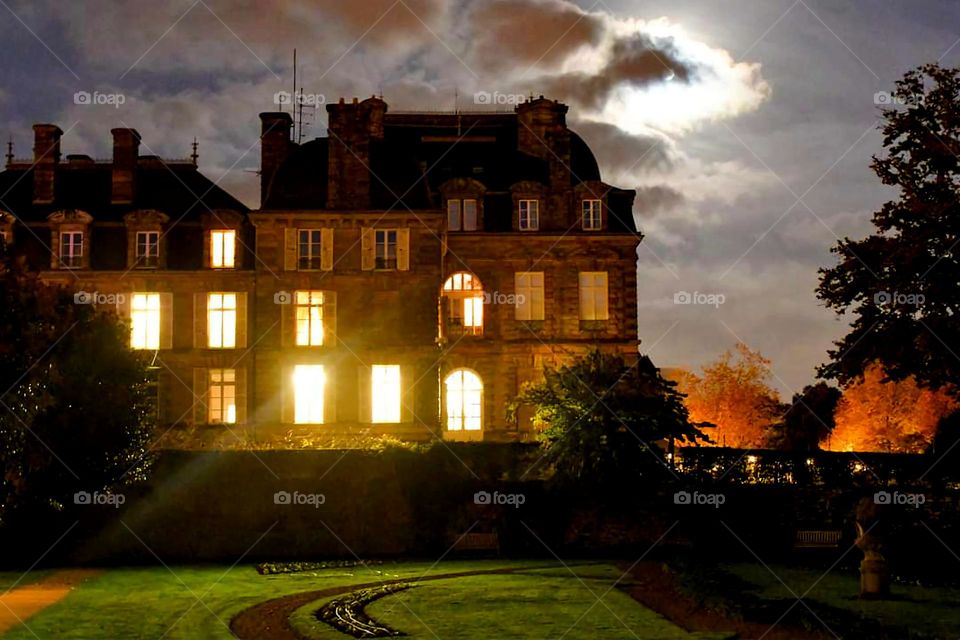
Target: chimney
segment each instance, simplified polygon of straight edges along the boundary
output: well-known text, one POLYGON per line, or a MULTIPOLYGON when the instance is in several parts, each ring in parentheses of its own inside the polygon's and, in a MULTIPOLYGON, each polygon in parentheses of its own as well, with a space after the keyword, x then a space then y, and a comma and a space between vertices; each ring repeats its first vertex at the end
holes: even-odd
POLYGON ((281 112, 264 112, 259 115, 261 122, 261 164, 260 179, 261 207, 265 206, 268 199, 273 180, 277 171, 289 155, 292 145, 290 138, 292 123, 292 118, 289 113, 281 112))
POLYGON ((136 176, 141 136, 136 130, 127 128, 116 128, 111 130, 113 137, 112 190, 112 204, 129 204, 134 201, 136 186, 136 176))
POLYGON ((63 133, 60 128, 52 124, 34 124, 33 128, 35 137, 33 174, 34 186, 33 203, 38 204, 53 204, 55 193, 55 178, 56 168, 60 158, 60 140, 63 133))
POLYGON ((339 104, 327 104, 329 138, 327 207, 333 209, 369 209, 371 205, 370 146, 371 140, 381 140, 384 136, 384 117, 387 111, 387 104, 381 99, 374 96, 362 101, 355 99, 349 105, 341 98, 339 104))

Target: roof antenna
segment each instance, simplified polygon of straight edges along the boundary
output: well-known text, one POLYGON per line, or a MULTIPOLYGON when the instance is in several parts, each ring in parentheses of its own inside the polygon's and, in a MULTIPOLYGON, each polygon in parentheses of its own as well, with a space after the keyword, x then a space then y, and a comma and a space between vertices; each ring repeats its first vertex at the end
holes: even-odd
POLYGON ((293 117, 294 122, 293 133, 292 131, 293 138, 297 138, 296 127, 296 104, 298 103, 297 88, 297 49, 294 47, 293 54, 293 90, 292 94, 293 102, 291 106, 291 114, 293 117))
POLYGON ((194 166, 198 166, 198 142, 195 136, 192 143, 192 153, 190 157, 194 166))
POLYGON ((11 133, 7 145, 6 164, 8 168, 12 165, 14 157, 13 150, 13 138, 11 133))

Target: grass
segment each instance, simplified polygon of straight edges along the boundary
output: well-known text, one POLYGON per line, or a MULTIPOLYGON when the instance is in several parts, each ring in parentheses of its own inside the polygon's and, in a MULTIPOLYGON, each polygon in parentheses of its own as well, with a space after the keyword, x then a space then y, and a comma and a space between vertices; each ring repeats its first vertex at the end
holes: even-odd
MULTIPOLYGON (((431 567, 431 563, 388 563, 375 568, 329 569, 282 575, 258 575, 253 566, 223 567, 151 567, 110 569, 75 589, 69 596, 28 620, 29 630, 21 625, 2 637, 6 639, 119 637, 212 638, 233 638, 227 626, 234 615, 258 602, 298 592, 396 578, 416 580, 419 576, 504 567, 544 567, 529 574, 484 576, 425 582, 409 591, 384 598, 368 607, 371 614, 415 637, 434 637, 427 626, 441 637, 472 638, 557 636, 573 624, 581 613, 588 611, 567 637, 634 637, 670 640, 705 637, 687 633, 639 605, 615 589, 603 596, 603 603, 590 608, 598 596, 606 592, 619 574, 612 566, 578 567, 579 579, 554 563, 530 561, 451 561, 431 567), (625 629, 618 617, 634 632, 625 629)), ((299 625, 316 609, 307 607, 295 616, 299 625)), ((334 632, 323 637, 343 639, 347 637, 334 632)))
POLYGON ((822 577, 822 571, 791 567, 773 566, 772 569, 783 582, 762 566, 754 564, 723 565, 723 569, 753 585, 753 593, 765 600, 796 599, 783 583, 799 596, 809 591, 804 599, 812 604, 816 610, 816 603, 840 610, 866 620, 872 620, 886 627, 909 627, 909 631, 935 638, 957 638, 960 627, 960 589, 894 585, 892 589, 892 600, 860 600, 857 596, 859 589, 859 574, 834 571, 822 577))

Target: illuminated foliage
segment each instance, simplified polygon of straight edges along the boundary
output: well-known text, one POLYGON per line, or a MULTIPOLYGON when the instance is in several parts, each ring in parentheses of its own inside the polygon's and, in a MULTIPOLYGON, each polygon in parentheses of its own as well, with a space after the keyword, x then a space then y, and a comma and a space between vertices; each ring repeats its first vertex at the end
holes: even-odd
POLYGON ((717 428, 709 434, 713 444, 731 447, 751 448, 764 446, 769 426, 780 418, 783 411, 778 394, 768 383, 771 374, 769 369, 770 361, 743 343, 737 343, 734 352, 728 350, 713 362, 704 366, 700 375, 682 369, 673 374, 680 392, 686 395, 684 401, 692 421, 711 423, 717 428))
POLYGON ((923 452, 932 441, 939 421, 959 406, 945 391, 934 391, 920 387, 913 377, 898 381, 887 381, 884 369, 879 363, 873 363, 866 370, 862 380, 846 387, 835 414, 836 427, 826 443, 832 451, 870 451, 916 453, 923 452))

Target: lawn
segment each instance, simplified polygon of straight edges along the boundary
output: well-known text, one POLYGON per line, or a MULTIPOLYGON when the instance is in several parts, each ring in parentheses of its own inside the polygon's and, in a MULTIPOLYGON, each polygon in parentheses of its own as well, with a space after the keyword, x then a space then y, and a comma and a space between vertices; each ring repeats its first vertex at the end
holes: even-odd
POLYGON ((809 590, 805 598, 816 611, 818 603, 869 620, 874 620, 887 627, 908 627, 912 631, 934 638, 955 639, 960 635, 960 589, 894 585, 892 589, 892 599, 880 601, 858 599, 859 577, 857 573, 834 571, 822 577, 822 571, 791 567, 771 566, 780 580, 764 567, 756 564, 731 564, 722 568, 753 585, 753 593, 766 600, 795 599, 784 583, 800 597, 809 590))
MULTIPOLYGON (((21 625, 2 637, 11 639, 152 637, 157 638, 233 638, 227 626, 234 615, 258 602, 299 592, 399 578, 412 580, 425 575, 503 568, 540 567, 542 571, 446 579, 429 582, 373 603, 367 608, 370 614, 414 637, 469 638, 510 637, 558 637, 573 626, 566 638, 646 638, 667 640, 708 637, 687 633, 639 605, 617 590, 608 590, 620 574, 611 566, 599 565, 577 568, 577 577, 555 563, 528 561, 453 561, 434 566, 430 563, 390 563, 371 568, 329 569, 301 573, 261 576, 250 566, 112 568, 75 589, 69 596, 28 620, 29 630, 21 625), (602 594, 604 603, 591 607, 602 594)), ((306 607, 296 615, 300 625, 316 607, 306 607)), ((320 629, 324 638, 348 638, 336 632, 320 629)))

